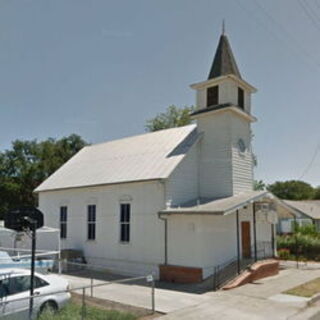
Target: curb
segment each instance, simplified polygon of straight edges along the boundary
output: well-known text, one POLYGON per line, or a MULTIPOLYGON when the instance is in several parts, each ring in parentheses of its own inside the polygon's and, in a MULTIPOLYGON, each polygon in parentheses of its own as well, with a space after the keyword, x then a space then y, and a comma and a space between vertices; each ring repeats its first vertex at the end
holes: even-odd
POLYGON ((320 293, 318 293, 316 294, 310 298, 310 299, 307 304, 309 306, 320 300, 320 293))

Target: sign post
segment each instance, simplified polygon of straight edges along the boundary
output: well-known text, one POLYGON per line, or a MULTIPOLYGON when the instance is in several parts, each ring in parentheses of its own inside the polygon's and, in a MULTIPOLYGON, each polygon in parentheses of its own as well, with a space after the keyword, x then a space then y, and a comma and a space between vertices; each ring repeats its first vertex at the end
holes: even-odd
POLYGON ((5 216, 5 227, 14 230, 18 232, 31 232, 32 245, 31 262, 30 290, 29 311, 29 319, 32 320, 33 305, 34 283, 35 262, 36 242, 36 229, 43 227, 43 216, 42 212, 35 208, 31 207, 22 208, 13 210, 9 212, 5 216))

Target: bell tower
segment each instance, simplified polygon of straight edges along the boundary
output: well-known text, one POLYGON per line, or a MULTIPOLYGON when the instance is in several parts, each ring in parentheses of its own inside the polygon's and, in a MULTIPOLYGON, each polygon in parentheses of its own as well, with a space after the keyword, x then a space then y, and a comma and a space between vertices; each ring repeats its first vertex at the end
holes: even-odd
POLYGON ((242 79, 228 39, 223 29, 207 80, 190 86, 196 90, 196 111, 190 116, 197 121, 198 130, 204 134, 200 143, 199 163, 200 181, 200 196, 206 198, 215 198, 231 196, 243 192, 253 191, 253 158, 251 144, 251 123, 257 120, 251 113, 251 94, 258 90, 242 79))

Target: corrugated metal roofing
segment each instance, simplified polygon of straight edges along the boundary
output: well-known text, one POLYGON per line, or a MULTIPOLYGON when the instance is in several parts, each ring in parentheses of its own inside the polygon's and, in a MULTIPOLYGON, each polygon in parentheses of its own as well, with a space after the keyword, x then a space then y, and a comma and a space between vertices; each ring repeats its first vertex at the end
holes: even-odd
POLYGON ((189 125, 183 127, 168 129, 126 138, 89 146, 84 148, 73 157, 38 187, 34 192, 99 185, 169 178, 168 177, 174 169, 184 157, 191 146, 197 141, 198 135, 195 125, 189 125))
POLYGON ((236 210, 241 208, 251 202, 256 201, 265 197, 272 196, 266 191, 251 191, 224 198, 216 199, 201 199, 197 204, 197 200, 192 201, 185 204, 179 207, 169 208, 162 211, 161 210, 161 214, 210 214, 222 215, 230 213, 236 210))
POLYGON ((296 201, 284 200, 282 201, 288 205, 288 206, 293 208, 314 219, 320 219, 320 200, 316 200, 296 201))

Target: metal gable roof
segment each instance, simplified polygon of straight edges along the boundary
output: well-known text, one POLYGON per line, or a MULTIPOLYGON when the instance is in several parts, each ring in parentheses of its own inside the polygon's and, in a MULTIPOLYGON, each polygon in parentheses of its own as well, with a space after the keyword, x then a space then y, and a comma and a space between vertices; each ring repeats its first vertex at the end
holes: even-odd
POLYGON ((89 146, 84 148, 80 151, 59 169, 39 186, 34 191, 38 192, 92 186, 150 180, 163 179, 168 178, 171 173, 184 157, 189 149, 197 140, 199 136, 196 129, 196 125, 189 125, 182 127, 163 130, 108 142, 89 146))
POLYGON ((165 209, 160 212, 160 215, 185 214, 204 214, 225 215, 233 212, 254 201, 258 201, 260 199, 273 197, 270 193, 266 191, 249 191, 237 195, 216 199, 195 199, 182 205, 178 207, 174 207, 165 209))

